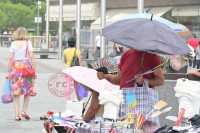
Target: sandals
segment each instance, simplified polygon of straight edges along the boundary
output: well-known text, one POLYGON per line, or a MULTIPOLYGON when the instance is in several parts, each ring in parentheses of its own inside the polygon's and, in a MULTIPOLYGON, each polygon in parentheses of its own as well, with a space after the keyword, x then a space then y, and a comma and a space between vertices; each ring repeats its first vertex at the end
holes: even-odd
POLYGON ((15 121, 20 121, 22 119, 18 116, 15 116, 15 121))
POLYGON ((24 117, 26 118, 24 119, 30 119, 30 117, 23 111, 22 110, 21 116, 24 117))

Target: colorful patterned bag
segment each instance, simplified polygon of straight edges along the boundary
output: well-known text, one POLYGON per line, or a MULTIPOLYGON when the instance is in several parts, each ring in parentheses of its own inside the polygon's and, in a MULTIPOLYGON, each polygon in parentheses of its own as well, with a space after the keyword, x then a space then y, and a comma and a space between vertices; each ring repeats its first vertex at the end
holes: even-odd
MULTIPOLYGON (((135 94, 137 102, 136 106, 134 107, 134 111, 136 112, 138 111, 146 116, 149 113, 154 109, 153 106, 155 104, 159 101, 158 92, 151 88, 149 88, 148 82, 145 78, 143 87, 137 87, 137 85, 135 82, 135 87, 129 88, 122 88, 123 93, 123 97, 125 101, 126 99, 126 95, 131 92, 135 94)), ((124 103, 125 104, 121 104, 121 118, 129 114, 127 113, 131 113, 133 112, 133 108, 128 107, 128 104, 124 103)), ((147 120, 152 122, 158 125, 159 121, 158 118, 154 118, 149 120, 147 120)))
POLYGON ((7 78, 6 81, 6 82, 3 89, 2 99, 2 103, 6 103, 5 104, 13 102, 13 96, 11 92, 11 87, 10 82, 7 78))

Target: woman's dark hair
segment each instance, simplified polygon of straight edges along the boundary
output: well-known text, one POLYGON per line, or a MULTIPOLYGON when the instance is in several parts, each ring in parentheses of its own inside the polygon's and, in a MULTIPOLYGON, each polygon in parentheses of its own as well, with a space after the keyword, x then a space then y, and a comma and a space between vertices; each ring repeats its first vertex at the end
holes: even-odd
POLYGON ((71 47, 75 47, 76 41, 74 37, 72 37, 68 39, 68 46, 71 47))

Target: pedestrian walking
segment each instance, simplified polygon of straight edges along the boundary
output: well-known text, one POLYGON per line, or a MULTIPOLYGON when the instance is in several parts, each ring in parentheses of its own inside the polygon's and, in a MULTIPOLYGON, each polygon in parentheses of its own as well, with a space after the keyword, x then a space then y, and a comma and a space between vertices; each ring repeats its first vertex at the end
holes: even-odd
MULTIPOLYGON (((193 38, 191 38, 188 40, 188 44, 193 47, 194 51, 194 53, 199 45, 199 41, 196 37, 196 34, 193 34, 193 38)), ((191 60, 189 60, 189 66, 191 69, 191 67, 195 68, 196 66, 196 55, 193 61, 191 60), (192 64, 193 64, 193 65, 192 66, 192 64)))
POLYGON ((119 56, 123 54, 123 53, 126 48, 126 47, 122 45, 117 43, 113 43, 112 49, 113 48, 115 48, 116 56, 119 56))
MULTIPOLYGON (((75 38, 74 37, 70 37, 72 38, 69 38, 68 43, 69 48, 65 49, 63 54, 65 63, 66 63, 66 69, 72 67, 72 64, 71 66, 74 57, 78 58, 79 66, 82 66, 81 54, 80 50, 75 48, 76 42, 75 38)), ((71 90, 72 83, 73 83, 76 95, 77 95, 78 100, 80 100, 80 98, 78 92, 78 83, 74 80, 70 76, 66 74, 66 78, 68 86, 66 89, 66 100, 70 100, 70 95, 72 91, 71 90)))
POLYGON ((101 37, 101 33, 99 30, 99 34, 96 36, 95 41, 94 49, 95 53, 94 51, 95 57, 96 59, 97 57, 100 58, 100 46, 101 48, 100 44, 101 46, 100 41, 101 37))
POLYGON ((29 102, 30 96, 28 95, 28 91, 29 91, 32 86, 33 88, 34 82, 34 78, 36 78, 36 76, 33 78, 23 77, 22 74, 23 69, 30 69, 31 68, 36 69, 35 60, 34 56, 33 51, 32 45, 30 41, 28 41, 29 37, 26 28, 20 26, 14 34, 13 37, 14 42, 12 42, 10 49, 10 54, 8 62, 8 72, 6 76, 7 79, 10 79, 11 86, 11 90, 13 94, 14 98, 15 118, 16 121, 22 120, 21 119, 19 115, 19 109, 20 95, 24 95, 24 99, 23 108, 21 114, 21 116, 27 118, 25 119, 30 119, 30 117, 26 113, 29 102))
POLYGON ((63 54, 64 56, 64 60, 66 64, 66 68, 70 68, 71 67, 71 63, 74 56, 78 58, 80 66, 82 66, 81 54, 80 50, 75 48, 76 42, 75 38, 74 37, 70 37, 72 38, 69 38, 68 43, 69 48, 65 49, 63 54))

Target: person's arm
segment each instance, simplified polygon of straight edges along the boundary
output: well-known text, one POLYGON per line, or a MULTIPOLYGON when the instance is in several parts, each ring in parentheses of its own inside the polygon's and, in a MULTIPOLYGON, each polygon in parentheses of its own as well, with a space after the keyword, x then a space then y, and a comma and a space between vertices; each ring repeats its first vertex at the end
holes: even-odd
POLYGON ((118 52, 120 52, 120 50, 118 44, 119 43, 116 43, 116 47, 118 52))
POLYGON ((63 54, 65 64, 67 64, 67 63, 66 54, 65 56, 66 52, 64 49, 63 54))
POLYGON ((200 77, 200 69, 195 69, 197 70, 192 70, 187 73, 188 74, 192 74, 200 77))
POLYGON ((116 85, 120 85, 120 81, 121 81, 122 74, 120 70, 119 68, 118 73, 116 76, 105 74, 102 72, 97 72, 97 76, 99 80, 106 79, 107 80, 111 83, 116 85))
POLYGON ((112 45, 112 50, 114 48, 115 44, 114 42, 112 45))
POLYGON ((12 52, 11 51, 9 56, 8 63, 8 69, 6 77, 8 79, 10 79, 11 70, 11 66, 13 61, 14 53, 12 52))
MULTIPOLYGON (((164 84, 164 78, 163 73, 161 68, 157 68, 159 69, 154 70, 153 75, 154 73, 154 78, 150 79, 148 79, 148 82, 150 86, 160 86, 164 84)), ((140 77, 136 75, 135 78, 136 78, 135 81, 140 84, 143 84, 144 82, 143 76, 140 76, 140 77)))
POLYGON ((126 46, 123 47, 125 51, 126 47, 126 46))
POLYGON ((64 61, 67 65, 67 60, 64 54, 64 61))
POLYGON ((81 55, 79 53, 78 57, 80 66, 82 66, 82 64, 81 55))
POLYGON ((98 111, 100 107, 98 96, 99 96, 99 93, 95 91, 93 91, 93 95, 91 101, 91 103, 84 117, 83 118, 84 120, 89 119, 91 119, 95 118, 95 115, 98 111))

